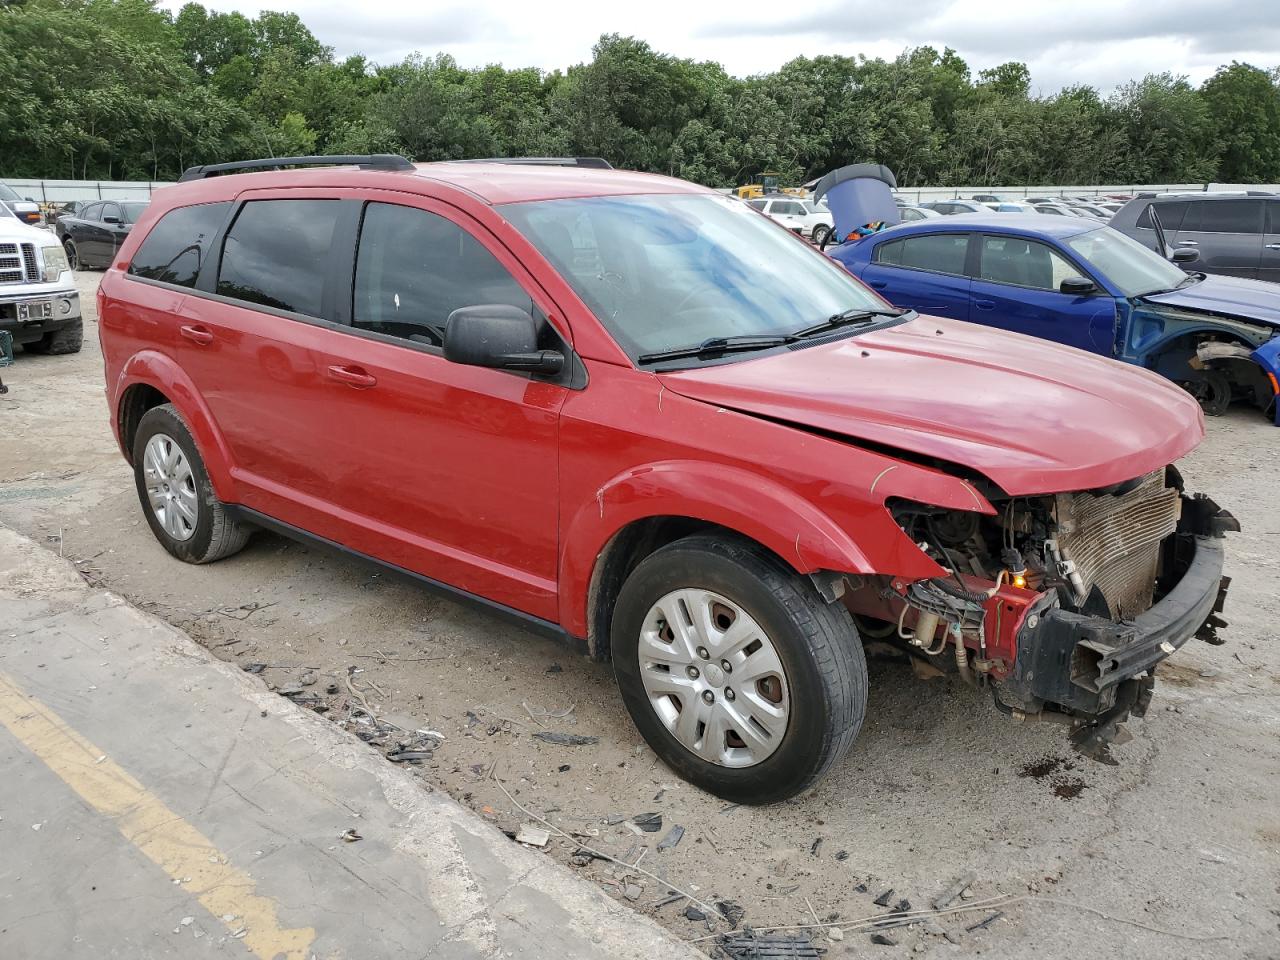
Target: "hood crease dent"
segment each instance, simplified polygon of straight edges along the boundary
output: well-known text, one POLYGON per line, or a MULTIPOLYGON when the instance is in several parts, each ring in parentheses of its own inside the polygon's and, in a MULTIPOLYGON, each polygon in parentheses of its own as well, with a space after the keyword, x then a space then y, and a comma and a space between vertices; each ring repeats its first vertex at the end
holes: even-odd
POLYGON ((976 472, 1010 495, 1019 496, 1087 490, 1125 481, 1172 463, 1193 449, 1203 437, 1203 416, 1196 401, 1181 388, 1150 371, 1038 339, 934 317, 920 317, 896 327, 861 334, 835 342, 735 362, 657 374, 665 388, 688 398, 851 442, 895 458, 937 468, 962 478, 976 472))

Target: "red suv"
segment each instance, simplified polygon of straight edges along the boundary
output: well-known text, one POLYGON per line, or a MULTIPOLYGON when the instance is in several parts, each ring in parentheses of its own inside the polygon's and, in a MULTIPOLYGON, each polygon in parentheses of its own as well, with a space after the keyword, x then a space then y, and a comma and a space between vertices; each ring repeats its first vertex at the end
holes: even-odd
POLYGON ((398 157, 291 158, 291 169, 215 176, 283 163, 273 160, 192 169, 179 185, 159 191, 102 280, 98 300, 111 418, 154 535, 177 559, 200 564, 237 552, 256 527, 314 540, 375 561, 612 660, 623 701, 649 744, 678 774, 728 799, 762 804, 796 794, 847 751, 863 721, 868 682, 861 637, 884 638, 990 689, 1005 714, 1064 721, 1094 747, 1149 701, 1155 663, 1217 624, 1224 588, 1222 534, 1236 523, 1208 499, 1185 494, 1174 463, 1202 439, 1202 415, 1191 396, 1155 374, 1043 341, 894 309, 827 257, 739 201, 679 180, 571 161, 411 163, 398 157))

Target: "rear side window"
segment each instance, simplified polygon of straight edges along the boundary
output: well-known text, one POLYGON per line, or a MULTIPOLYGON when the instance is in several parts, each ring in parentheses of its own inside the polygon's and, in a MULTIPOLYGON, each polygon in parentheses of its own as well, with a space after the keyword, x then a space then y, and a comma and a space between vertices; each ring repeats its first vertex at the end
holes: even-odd
POLYGON ((1261 230, 1261 201, 1248 199, 1234 200, 1216 200, 1195 202, 1190 205, 1180 229, 1186 231, 1258 234, 1261 230))
POLYGON ((225 219, 231 205, 228 201, 178 208, 166 213, 148 234, 131 260, 128 271, 131 275, 193 288, 212 239, 225 219))
POLYGON ((330 249, 342 205, 339 200, 253 200, 243 206, 224 243, 216 290, 218 295, 313 317, 320 317, 330 249))
POLYGON ((532 311, 532 299, 492 254, 464 229, 443 217, 419 209, 383 203, 369 203, 364 214, 357 257, 352 320, 353 326, 434 346, 442 345, 444 328, 450 313, 461 307, 488 304, 505 304, 532 311))
POLYGON ((957 275, 964 275, 968 243, 968 234, 927 234, 882 244, 876 249, 875 262, 957 275))
POLYGON ((97 203, 90 205, 83 210, 81 214, 81 218, 86 220, 95 221, 100 220, 103 208, 103 204, 97 203))
POLYGON ((1265 232, 1268 234, 1280 234, 1280 201, 1273 200, 1266 203, 1266 217, 1265 232))
POLYGON ((749 201, 748 202, 750 206, 757 210, 764 210, 767 205, 767 201, 758 199, 749 201))

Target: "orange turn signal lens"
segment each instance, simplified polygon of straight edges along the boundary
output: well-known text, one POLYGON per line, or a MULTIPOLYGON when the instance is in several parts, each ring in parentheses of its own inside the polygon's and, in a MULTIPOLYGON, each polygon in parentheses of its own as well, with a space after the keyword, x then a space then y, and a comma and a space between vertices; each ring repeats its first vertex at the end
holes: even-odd
POLYGON ((1273 393, 1280 396, 1280 382, 1278 382, 1275 374, 1268 371, 1268 376, 1273 389, 1273 393))

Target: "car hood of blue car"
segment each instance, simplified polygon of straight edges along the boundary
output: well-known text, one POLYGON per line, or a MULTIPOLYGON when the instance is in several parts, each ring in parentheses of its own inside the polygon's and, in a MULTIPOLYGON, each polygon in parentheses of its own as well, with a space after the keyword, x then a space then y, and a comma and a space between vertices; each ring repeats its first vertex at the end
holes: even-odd
POLYGON ((1280 283, 1225 276, 1206 275, 1200 281, 1175 290, 1141 297, 1144 301, 1172 306, 1187 310, 1202 311, 1260 323, 1280 330, 1280 283))

